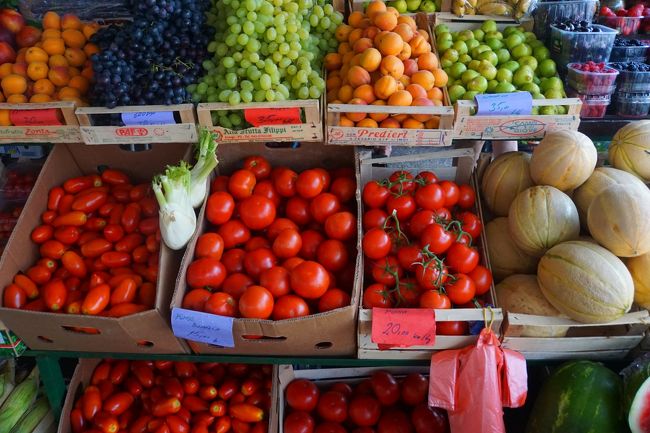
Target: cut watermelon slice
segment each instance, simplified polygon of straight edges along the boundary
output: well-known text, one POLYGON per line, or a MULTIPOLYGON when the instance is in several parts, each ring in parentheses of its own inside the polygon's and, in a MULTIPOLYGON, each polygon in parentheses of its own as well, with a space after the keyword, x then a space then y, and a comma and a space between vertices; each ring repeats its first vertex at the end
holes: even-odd
POLYGON ((634 397, 628 417, 628 422, 632 433, 650 433, 650 377, 643 382, 643 383, 634 397))

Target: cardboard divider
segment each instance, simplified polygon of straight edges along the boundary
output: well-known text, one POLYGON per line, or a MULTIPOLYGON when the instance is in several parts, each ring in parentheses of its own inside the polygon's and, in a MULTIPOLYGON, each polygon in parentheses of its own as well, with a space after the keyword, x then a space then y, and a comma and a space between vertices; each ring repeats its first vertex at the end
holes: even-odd
POLYGON ((174 105, 119 106, 111 109, 103 107, 78 107, 75 113, 78 119, 81 136, 84 143, 89 145, 110 144, 157 143, 193 143, 199 140, 196 125, 196 117, 193 104, 174 105), (122 117, 123 114, 133 116, 132 125, 118 126, 100 126, 97 117, 118 116, 122 117), (162 115, 166 118, 170 118, 170 112, 176 122, 171 123, 159 124, 152 123, 150 118, 154 115, 162 115))
MULTIPOLYGON (((351 305, 339 309, 298 318, 277 321, 239 318, 234 319, 232 330, 235 344, 235 348, 228 348, 196 342, 187 342, 194 352, 202 354, 227 354, 297 356, 347 356, 354 355, 356 351, 356 316, 360 293, 358 282, 362 273, 359 254, 356 255, 355 282, 351 295, 351 305), (244 336, 264 336, 261 338, 248 338, 244 336)), ((262 155, 274 166, 285 166, 297 171, 316 167, 333 168, 344 167, 356 158, 351 147, 333 147, 325 146, 321 143, 301 143, 298 148, 287 147, 273 148, 261 143, 250 143, 242 146, 229 144, 219 146, 217 150, 219 165, 217 169, 219 173, 228 174, 240 168, 244 158, 253 155, 262 155)), ((198 237, 209 229, 203 208, 197 220, 197 231, 187 247, 181 265, 171 306, 172 309, 181 307, 185 294, 189 289, 186 283, 187 268, 194 259, 194 252, 198 237)))
MULTIPOLYGON (((363 212, 363 205, 361 197, 362 188, 369 181, 387 178, 396 170, 408 170, 414 175, 423 170, 431 170, 442 180, 453 180, 459 184, 471 184, 477 194, 476 213, 483 222, 482 210, 480 203, 480 191, 472 172, 474 165, 474 149, 453 149, 435 152, 419 153, 394 157, 373 159, 369 151, 358 151, 358 169, 359 179, 357 195, 361 216, 363 212), (427 164, 421 163, 428 160, 427 164)), ((435 346, 416 346, 383 350, 379 350, 377 344, 371 341, 372 319, 372 310, 364 308, 361 302, 359 308, 358 345, 358 357, 364 359, 430 359, 432 351, 461 348, 472 344, 478 339, 476 335, 449 336, 436 334, 435 346)), ((436 322, 453 321, 493 321, 492 329, 499 334, 504 315, 496 302, 496 296, 493 284, 486 296, 487 301, 496 307, 488 309, 472 309, 462 308, 446 310, 435 310, 436 322)), ((491 270, 484 233, 481 233, 478 245, 482 265, 491 270)), ((367 284, 363 273, 360 281, 362 294, 367 284)), ((358 223, 359 239, 363 236, 362 226, 358 223)), ((361 269, 365 269, 364 264, 365 257, 361 256, 361 269)))
MULTIPOLYGON (((174 337, 169 324, 169 305, 182 253, 173 251, 161 243, 156 302, 153 309, 136 314, 119 318, 53 313, 0 308, 0 319, 32 349, 78 351, 139 353, 185 353, 189 350, 182 342, 174 337), (74 328, 94 328, 99 334, 77 333, 74 328)), ((90 147, 82 144, 61 144, 54 147, 43 167, 0 262, 0 289, 4 290, 18 272, 28 270, 40 256, 38 247, 30 238, 31 230, 41 224, 40 217, 46 206, 49 188, 60 185, 69 178, 97 172, 98 166, 107 166, 122 170, 136 182, 148 181, 168 164, 176 164, 179 160, 188 158, 191 146, 184 144, 172 144, 152 145, 152 149, 139 152, 124 151, 117 146, 90 147)))
POLYGON ((10 110, 10 119, 14 113, 20 117, 22 126, 0 126, 0 143, 77 143, 82 141, 78 121, 75 115, 75 102, 61 102, 12 104, 8 103, 0 103, 0 110, 10 110))

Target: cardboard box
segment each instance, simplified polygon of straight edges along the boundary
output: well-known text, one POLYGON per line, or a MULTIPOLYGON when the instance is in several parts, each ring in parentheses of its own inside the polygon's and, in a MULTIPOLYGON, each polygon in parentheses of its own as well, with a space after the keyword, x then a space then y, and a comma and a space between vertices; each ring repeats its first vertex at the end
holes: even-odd
POLYGON ((23 126, 0 126, 0 141, 7 143, 17 142, 24 143, 72 143, 81 142, 81 136, 77 119, 74 114, 75 106, 74 102, 49 102, 51 103, 18 104, 0 103, 0 109, 12 112, 11 116, 18 115, 23 126))
POLYGON ((307 379, 313 381, 320 387, 326 387, 337 382, 342 382, 354 385, 371 376, 373 372, 379 370, 388 371, 395 376, 399 378, 407 375, 410 373, 419 373, 428 377, 429 371, 429 366, 393 367, 372 367, 350 368, 322 369, 314 369, 296 370, 290 365, 280 365, 277 372, 278 380, 276 388, 277 391, 273 398, 273 404, 271 412, 271 433, 284 433, 283 422, 287 411, 285 397, 285 391, 288 384, 295 379, 307 379))
MULTIPOLYGON (((182 342, 174 337, 169 324, 169 304, 181 256, 181 252, 173 252, 161 244, 156 304, 154 309, 133 315, 119 318, 35 312, 5 308, 0 308, 0 319, 21 338, 31 349, 103 352, 146 353, 185 353, 187 349, 182 342), (95 328, 100 334, 86 334, 73 331, 77 327, 95 328)), ((189 154, 189 146, 185 144, 172 144, 152 145, 151 150, 136 152, 125 151, 116 146, 89 147, 82 144, 61 144, 54 147, 43 167, 0 262, 0 288, 4 289, 12 280, 15 274, 32 266, 38 256, 38 247, 30 239, 31 230, 40 224, 40 215, 45 210, 49 189, 72 177, 96 172, 98 167, 104 165, 123 170, 135 181, 146 181, 164 168, 166 164, 175 164, 189 154)))
MULTIPOLYGON (((356 351, 356 316, 360 293, 360 288, 357 283, 360 277, 361 271, 358 254, 356 260, 355 285, 352 292, 351 305, 328 312, 315 314, 299 318, 279 321, 235 318, 232 329, 235 344, 235 348, 225 348, 204 343, 188 342, 194 352, 202 354, 228 354, 298 356, 347 356, 354 355, 356 351), (251 335, 263 335, 260 339, 243 338, 251 335)), ((301 143, 299 148, 271 148, 261 143, 244 145, 220 145, 217 150, 219 165, 217 169, 221 173, 228 174, 241 167, 241 163, 245 157, 258 154, 267 158, 273 166, 286 166, 298 171, 315 167, 342 167, 354 161, 354 153, 352 147, 333 147, 325 146, 320 143, 301 143)), ((194 259, 194 251, 198 237, 208 229, 203 209, 198 217, 198 230, 188 245, 181 266, 171 307, 180 308, 185 294, 188 289, 186 282, 187 268, 194 259)))
MULTIPOLYGON (((357 199, 361 215, 363 211, 361 195, 363 186, 369 181, 387 178, 396 170, 408 170, 414 175, 423 170, 432 170, 441 180, 454 180, 459 184, 471 183, 477 194, 476 212, 483 221, 479 197, 479 189, 472 174, 474 155, 473 149, 454 149, 435 152, 417 153, 402 156, 372 159, 370 152, 361 150, 358 157, 358 182, 357 199)), ((365 359, 430 359, 432 351, 461 348, 473 344, 477 339, 477 335, 450 336, 437 335, 434 346, 417 346, 380 350, 377 344, 372 342, 371 336, 372 324, 372 309, 364 308, 361 300, 359 308, 358 343, 358 357, 365 359)), ((435 322, 448 321, 493 321, 492 329, 498 334, 503 318, 500 308, 483 309, 460 308, 456 309, 435 310, 435 322)), ((490 269, 484 234, 482 233, 477 244, 481 257, 481 264, 490 269)), ((496 306, 496 295, 493 284, 486 296, 487 301, 496 306)), ((367 285, 362 274, 360 281, 362 293, 367 285)), ((363 236, 362 228, 359 224, 359 239, 363 236)), ((361 256, 361 269, 363 269, 365 257, 361 256)))
MULTIPOLYGON (((94 369, 102 360, 100 359, 80 359, 70 382, 66 396, 59 423, 57 433, 72 433, 70 422, 70 414, 74 406, 75 402, 82 394, 85 387, 89 385, 94 369)), ((272 390, 272 398, 278 393, 277 389, 278 379, 278 366, 274 366, 272 376, 273 383, 272 390)), ((272 427, 270 425, 270 431, 273 431, 272 427)))

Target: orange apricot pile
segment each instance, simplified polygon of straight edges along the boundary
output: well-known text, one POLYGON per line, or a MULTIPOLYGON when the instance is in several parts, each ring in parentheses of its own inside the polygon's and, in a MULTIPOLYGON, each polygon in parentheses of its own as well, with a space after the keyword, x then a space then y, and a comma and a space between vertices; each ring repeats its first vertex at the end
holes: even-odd
MULTIPOLYGON (((402 16, 394 7, 387 7, 381 0, 374 0, 368 4, 365 13, 357 11, 351 13, 346 24, 341 24, 334 33, 340 45, 338 51, 326 55, 324 63, 327 70, 327 99, 329 103, 344 104, 403 106, 443 106, 443 89, 448 80, 447 74, 441 69, 438 58, 432 51, 429 33, 423 29, 419 29, 414 19, 409 16, 402 16)), ((441 117, 427 114, 347 113, 341 115, 339 126, 423 129, 437 129, 441 117)))
POLYGON ((62 17, 51 11, 45 14, 42 21, 43 29, 40 40, 32 46, 21 48, 17 53, 16 62, 0 64, 0 102, 17 103, 41 103, 53 101, 73 101, 80 105, 85 105, 85 96, 88 91, 93 74, 90 57, 99 51, 98 47, 88 40, 99 29, 96 23, 83 23, 74 15, 66 15, 62 17))

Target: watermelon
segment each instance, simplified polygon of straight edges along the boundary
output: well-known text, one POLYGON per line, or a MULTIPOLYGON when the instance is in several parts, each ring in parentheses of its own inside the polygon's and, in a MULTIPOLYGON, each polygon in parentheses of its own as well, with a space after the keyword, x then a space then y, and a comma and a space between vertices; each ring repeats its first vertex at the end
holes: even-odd
POLYGON ((650 379, 646 379, 638 390, 632 402, 628 417, 628 422, 632 433, 650 433, 650 379))
POLYGON ((622 379, 613 372, 600 364, 588 361, 572 361, 562 365, 546 380, 536 400, 525 433, 619 433, 627 431, 621 403, 622 399, 622 379))
POLYGON ((650 354, 646 353, 636 359, 620 373, 623 377, 624 385, 624 409, 627 414, 639 389, 650 375, 650 354))

